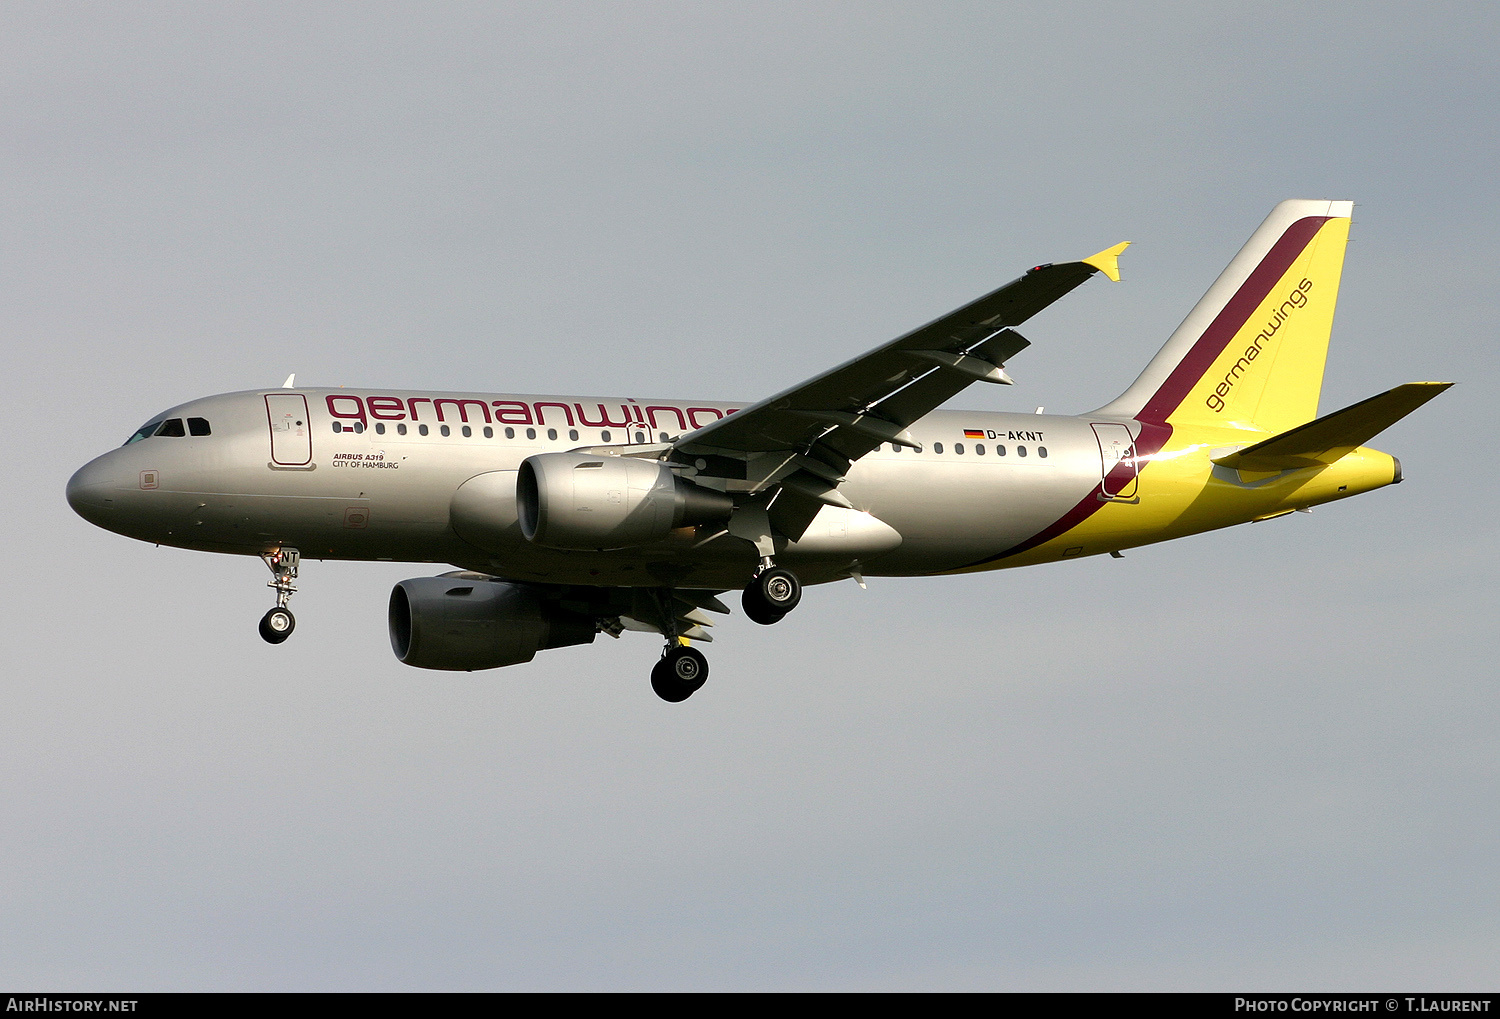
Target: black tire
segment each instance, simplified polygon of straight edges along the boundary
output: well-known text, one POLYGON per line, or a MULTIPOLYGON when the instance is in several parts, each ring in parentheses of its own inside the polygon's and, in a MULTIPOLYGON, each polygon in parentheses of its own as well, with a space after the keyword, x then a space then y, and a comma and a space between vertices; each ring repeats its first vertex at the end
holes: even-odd
POLYGON ((773 567, 761 573, 755 578, 754 585, 760 597, 769 608, 784 615, 796 608, 800 601, 802 586, 794 574, 787 570, 773 567))
POLYGON ((295 619, 289 610, 282 608, 272 608, 261 618, 259 625, 259 631, 262 638, 267 642, 273 644, 279 644, 285 641, 291 634, 295 627, 295 619))
POLYGON ((691 647, 679 646, 668 650, 652 670, 651 679, 653 690, 662 699, 670 703, 678 703, 685 700, 704 685, 708 675, 708 663, 702 653, 691 647))
POLYGON ((754 582, 742 592, 742 608, 748 618, 761 625, 771 625, 780 621, 786 614, 770 607, 764 600, 756 584, 754 582))

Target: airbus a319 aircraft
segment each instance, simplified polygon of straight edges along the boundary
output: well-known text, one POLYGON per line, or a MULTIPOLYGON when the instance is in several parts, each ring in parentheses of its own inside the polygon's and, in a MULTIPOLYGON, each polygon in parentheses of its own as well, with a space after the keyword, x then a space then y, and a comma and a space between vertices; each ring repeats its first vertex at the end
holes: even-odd
POLYGON ((1082 558, 1302 510, 1402 481, 1400 461, 1363 444, 1451 384, 1412 382, 1319 418, 1317 407, 1352 211, 1350 202, 1299 201, 1278 204, 1127 391, 1095 412, 1073 416, 937 410, 973 382, 1011 384, 1005 365, 1030 344, 1014 328, 1098 273, 1117 280, 1120 244, 1080 261, 1036 266, 1011 283, 866 354, 757 403, 292 387, 210 396, 165 411, 71 477, 67 500, 85 520, 145 542, 262 558, 272 571, 276 604, 259 623, 266 641, 282 643, 295 626, 288 604, 302 558, 446 563, 460 571, 403 581, 390 594, 388 632, 400 662, 428 669, 477 670, 527 663, 537 652, 637 630, 661 634, 666 645, 650 681, 663 700, 682 701, 704 685, 710 613, 729 612, 719 595, 741 589, 743 612, 759 624, 774 624, 797 607, 803 585, 874 576, 931 576, 1082 558))

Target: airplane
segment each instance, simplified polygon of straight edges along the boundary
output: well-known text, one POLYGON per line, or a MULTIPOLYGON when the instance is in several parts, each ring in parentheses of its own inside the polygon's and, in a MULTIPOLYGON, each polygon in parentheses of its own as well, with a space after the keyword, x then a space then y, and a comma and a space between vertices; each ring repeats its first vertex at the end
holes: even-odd
POLYGON ((1030 344, 1015 328, 1097 274, 1118 281, 1121 243, 1080 261, 1038 265, 996 291, 807 381, 750 405, 717 401, 295 387, 251 390, 190 401, 153 416, 120 447, 79 468, 66 487, 71 508, 97 526, 153 544, 263 558, 277 602, 259 622, 265 641, 283 643, 296 625, 288 606, 303 558, 444 563, 458 570, 395 584, 387 610, 390 640, 400 662, 425 669, 474 671, 530 662, 538 652, 633 630, 660 634, 665 645, 650 682, 663 701, 682 702, 705 684, 709 614, 730 612, 719 596, 739 589, 744 613, 758 624, 774 625, 797 607, 804 584, 984 571, 1092 556, 1291 513, 1402 482, 1400 461, 1363 444, 1452 384, 1411 382, 1321 417, 1316 414, 1353 206, 1347 201, 1293 200, 1278 204, 1133 383, 1116 399, 1085 415, 939 410, 971 383, 1013 384, 1005 365, 1030 344))

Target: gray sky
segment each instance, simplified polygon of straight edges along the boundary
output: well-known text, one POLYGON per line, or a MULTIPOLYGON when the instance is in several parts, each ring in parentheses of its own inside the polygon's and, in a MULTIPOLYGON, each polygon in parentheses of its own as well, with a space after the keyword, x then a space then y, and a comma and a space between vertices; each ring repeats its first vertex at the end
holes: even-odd
POLYGON ((3 507, 20 573, 3 597, 7 663, 0 731, 0 985, 63 989, 922 988, 1493 989, 1500 974, 1500 704, 1495 671, 1496 472, 1471 457, 1495 430, 1497 13, 1494 5, 1194 5, 1002 4, 72 5, 51 2, 0 7, 0 328, 16 402, 3 507), (1275 202, 1290 196, 1358 201, 1322 404, 1326 411, 1412 379, 1461 383, 1377 443, 1403 460, 1408 483, 1305 514, 1095 560, 958 578, 822 586, 773 629, 734 617, 718 627, 709 686, 677 708, 657 702, 645 679, 658 645, 642 635, 541 654, 532 665, 466 676, 412 671, 392 658, 383 619, 390 584, 431 568, 311 562, 303 570, 296 637, 273 649, 254 630, 271 598, 260 562, 152 547, 89 527, 64 504, 65 478, 163 407, 205 394, 277 384, 292 370, 303 384, 758 398, 895 336, 1045 261, 1077 258, 1127 238, 1123 285, 1094 281, 1029 324, 1014 391, 963 393, 957 406, 1085 411, 1122 391, 1275 202))

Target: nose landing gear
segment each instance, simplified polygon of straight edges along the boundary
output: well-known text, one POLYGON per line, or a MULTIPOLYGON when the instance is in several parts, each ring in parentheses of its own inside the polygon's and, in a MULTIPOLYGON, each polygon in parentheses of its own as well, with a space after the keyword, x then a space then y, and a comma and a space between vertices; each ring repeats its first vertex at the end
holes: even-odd
POLYGON ((290 582, 298 576, 300 553, 296 548, 281 548, 274 552, 263 554, 261 557, 273 574, 273 580, 266 585, 277 591, 277 605, 263 616, 259 624, 259 633, 264 640, 272 644, 283 643, 295 629, 295 619, 287 607, 291 596, 298 589, 290 582))
POLYGON ((762 560, 762 569, 744 590, 742 597, 742 608, 751 620, 764 625, 770 625, 778 622, 799 604, 801 595, 801 584, 793 573, 785 569, 773 566, 768 560, 762 560))

